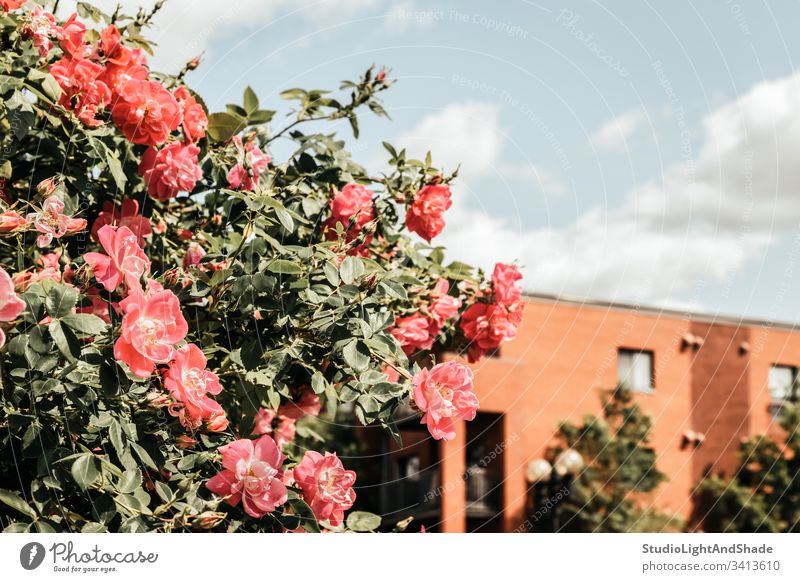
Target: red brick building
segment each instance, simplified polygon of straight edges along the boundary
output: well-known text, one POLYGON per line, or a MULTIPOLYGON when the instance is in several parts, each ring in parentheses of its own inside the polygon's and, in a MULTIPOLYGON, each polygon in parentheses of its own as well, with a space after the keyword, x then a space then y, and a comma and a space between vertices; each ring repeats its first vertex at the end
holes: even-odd
POLYGON ((512 531, 524 521, 528 486, 524 477, 528 463, 543 456, 561 420, 579 421, 586 413, 599 414, 598 389, 612 387, 621 379, 636 391, 637 400, 654 421, 651 441, 658 454, 658 467, 670 480, 649 496, 648 502, 688 518, 692 509, 691 488, 706 471, 729 473, 736 467, 736 452, 743 436, 778 430, 773 416, 782 399, 791 395, 800 360, 800 335, 792 326, 773 322, 744 320, 619 304, 579 301, 540 295, 528 295, 524 320, 516 340, 503 346, 499 353, 475 365, 476 388, 481 404, 477 420, 460 426, 455 441, 434 442, 416 420, 401 424, 403 447, 387 441, 381 455, 381 511, 392 516, 413 515, 430 530, 449 532, 480 531, 512 531), (701 447, 686 446, 684 435, 688 431, 705 434, 701 447), (463 476, 471 462, 484 458, 479 475, 463 476))

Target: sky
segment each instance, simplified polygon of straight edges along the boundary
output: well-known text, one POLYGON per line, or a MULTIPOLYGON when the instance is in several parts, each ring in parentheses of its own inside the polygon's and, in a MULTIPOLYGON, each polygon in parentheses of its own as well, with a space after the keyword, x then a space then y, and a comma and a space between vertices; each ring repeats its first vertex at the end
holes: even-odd
POLYGON ((342 79, 354 79, 373 63, 387 66, 398 83, 383 95, 391 121, 364 114, 361 138, 355 142, 345 124, 325 127, 347 138, 357 161, 378 173, 386 164, 382 140, 406 147, 417 157, 431 149, 434 161, 449 171, 462 164, 444 234, 434 241, 447 247, 450 257, 489 268, 496 261, 519 262, 527 291, 778 321, 800 322, 800 164, 796 163, 800 144, 800 37, 794 31, 800 19, 800 3, 732 0, 640 2, 578 0, 558 3, 507 0, 503 2, 418 0, 233 0, 226 2, 170 0, 157 16, 152 37, 161 45, 153 67, 173 73, 192 57, 204 52, 203 65, 186 78, 213 111, 240 100, 245 85, 253 86, 264 107, 277 109, 276 128, 288 110, 278 93, 290 87, 335 88, 342 79))

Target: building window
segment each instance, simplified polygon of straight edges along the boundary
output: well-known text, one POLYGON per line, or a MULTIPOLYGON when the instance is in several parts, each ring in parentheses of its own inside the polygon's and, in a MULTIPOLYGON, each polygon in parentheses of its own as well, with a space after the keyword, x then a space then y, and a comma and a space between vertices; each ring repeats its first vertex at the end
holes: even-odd
POLYGON ((770 411, 774 418, 779 416, 785 405, 797 401, 798 391, 797 381, 798 371, 797 367, 777 364, 770 367, 768 379, 768 386, 770 394, 770 411))
POLYGON ((618 382, 633 391, 646 392, 651 392, 654 388, 653 361, 653 352, 649 351, 625 349, 618 349, 618 382))

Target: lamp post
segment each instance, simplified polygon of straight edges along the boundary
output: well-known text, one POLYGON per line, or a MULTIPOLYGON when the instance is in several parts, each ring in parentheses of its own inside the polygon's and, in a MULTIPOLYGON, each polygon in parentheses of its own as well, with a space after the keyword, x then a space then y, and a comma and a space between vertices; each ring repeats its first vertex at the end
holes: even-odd
POLYGON ((533 488, 533 513, 534 521, 544 525, 538 530, 543 531, 558 532, 560 527, 556 505, 570 495, 569 490, 572 480, 584 467, 584 459, 575 449, 566 449, 557 456, 552 465, 546 459, 537 459, 530 462, 527 467, 526 478, 533 488))

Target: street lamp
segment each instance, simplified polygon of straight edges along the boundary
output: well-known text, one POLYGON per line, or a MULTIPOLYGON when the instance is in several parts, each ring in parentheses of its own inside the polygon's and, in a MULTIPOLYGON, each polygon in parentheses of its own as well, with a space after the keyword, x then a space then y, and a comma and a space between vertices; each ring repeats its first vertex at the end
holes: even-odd
POLYGON ((536 483, 550 479, 553 469, 550 463, 544 459, 537 459, 530 462, 527 467, 526 476, 526 480, 530 483, 536 483))
POLYGON ((573 476, 578 474, 584 466, 584 461, 582 456, 576 451, 570 448, 565 450, 559 454, 555 460, 554 465, 555 472, 559 475, 563 477, 568 475, 573 476))
POLYGON ((578 475, 585 465, 583 457, 573 449, 566 449, 557 456, 552 465, 546 459, 537 459, 530 462, 527 467, 526 474, 526 479, 532 486, 533 500, 533 521, 541 524, 536 530, 558 532, 560 528, 558 505, 564 501, 570 494, 570 488, 573 478, 578 475))

